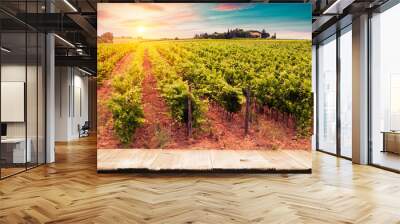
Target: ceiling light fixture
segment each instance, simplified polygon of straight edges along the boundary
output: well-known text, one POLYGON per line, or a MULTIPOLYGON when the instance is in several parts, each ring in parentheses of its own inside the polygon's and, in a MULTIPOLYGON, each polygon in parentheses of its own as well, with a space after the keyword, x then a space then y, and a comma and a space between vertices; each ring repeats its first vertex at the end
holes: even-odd
POLYGON ((75 48, 75 45, 65 39, 60 36, 56 34, 53 35, 65 43, 73 48, 75 48))
POLYGON ((79 48, 77 48, 76 51, 78 55, 83 55, 84 54, 83 49, 79 48))
POLYGON ((0 48, 2 52, 3 51, 7 53, 10 53, 12 51, 6 48, 2 47, 0 48))
POLYGON ((331 11, 334 9, 338 9, 336 8, 338 4, 340 1, 341 0, 336 0, 333 4, 326 9, 322 14, 329 14, 333 13, 331 11))
POLYGON ((68 5, 74 12, 78 12, 78 11, 68 0, 64 0, 64 3, 68 5))
POLYGON ((89 72, 78 67, 78 71, 79 70, 84 73, 90 76, 93 74, 89 72))
POLYGON ((356 0, 337 0, 325 10, 324 11, 322 14, 325 15, 339 15, 343 13, 343 10, 353 3, 356 0))

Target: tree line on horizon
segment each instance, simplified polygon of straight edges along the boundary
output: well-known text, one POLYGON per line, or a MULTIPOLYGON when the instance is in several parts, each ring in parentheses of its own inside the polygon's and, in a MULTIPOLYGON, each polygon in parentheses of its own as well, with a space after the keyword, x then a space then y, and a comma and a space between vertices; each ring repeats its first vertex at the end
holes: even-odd
MULTIPOLYGON (((208 33, 195 34, 194 39, 222 39, 243 38, 253 38, 272 39, 276 39, 276 32, 272 35, 269 33, 264 29, 262 31, 254 30, 246 30, 237 28, 230 30, 229 28, 227 32, 220 33, 216 32, 208 34, 208 33)), ((100 43, 113 43, 114 37, 113 33, 109 32, 106 32, 101 35, 97 37, 97 42, 100 43)), ((160 38, 163 40, 173 39, 178 40, 179 38, 177 37, 175 38, 160 38)), ((133 38, 131 37, 122 37, 125 38, 133 38)), ((140 37, 138 37, 138 39, 143 39, 140 37)))
POLYGON ((196 34, 193 39, 222 39, 243 38, 253 38, 276 39, 276 32, 272 35, 269 33, 264 29, 262 31, 254 30, 246 30, 237 28, 230 30, 229 28, 227 32, 217 33, 219 32, 210 33, 210 34, 206 32, 207 33, 196 34))
POLYGON ((100 43, 113 43, 113 39, 114 39, 113 33, 109 32, 105 32, 107 33, 104 33, 101 35, 97 37, 97 42, 100 43))

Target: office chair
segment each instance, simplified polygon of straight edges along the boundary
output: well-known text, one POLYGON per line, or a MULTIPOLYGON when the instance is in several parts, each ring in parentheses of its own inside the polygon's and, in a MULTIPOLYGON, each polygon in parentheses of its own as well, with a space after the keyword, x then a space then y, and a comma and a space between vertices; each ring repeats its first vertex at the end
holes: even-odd
POLYGON ((84 137, 85 137, 89 136, 89 132, 90 128, 89 121, 85 121, 84 126, 83 124, 81 128, 79 124, 78 126, 79 132, 79 138, 84 137))

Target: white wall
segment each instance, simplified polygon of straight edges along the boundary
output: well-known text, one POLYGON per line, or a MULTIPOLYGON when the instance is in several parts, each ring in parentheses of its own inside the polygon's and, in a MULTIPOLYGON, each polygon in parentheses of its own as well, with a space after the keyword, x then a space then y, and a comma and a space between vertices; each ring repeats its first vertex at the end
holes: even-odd
MULTIPOLYGON (((1 81, 16 81, 25 82, 26 68, 24 63, 24 65, 14 64, 5 64, 1 66, 1 81)), ((25 137, 25 122, 10 122, 12 123, 7 123, 7 137, 25 137)), ((1 108, 2 110, 6 110, 8 108, 1 108)))
POLYGON ((56 67, 55 70, 55 114, 54 112, 55 118, 55 141, 68 141, 69 126, 68 122, 69 112, 69 105, 68 101, 70 100, 68 95, 69 89, 70 80, 69 73, 69 68, 65 67, 56 67))
MULTIPOLYGON (((76 75, 76 73, 75 72, 74 79, 74 84, 73 82, 74 88, 73 96, 74 102, 74 108, 72 108, 73 113, 73 118, 71 121, 72 128, 71 132, 72 136, 77 137, 79 137, 78 128, 77 129, 78 124, 83 125, 85 121, 88 121, 88 78, 80 75, 76 75)), ((83 73, 78 73, 81 74, 83 73)))
MULTIPOLYGON (((29 86, 36 86, 36 80, 29 80, 31 74, 36 74, 36 66, 27 66, 19 64, 3 64, 1 67, 1 81, 6 82, 15 82, 13 81, 22 82, 26 82, 25 78, 27 70, 28 74, 29 74, 28 78, 28 82, 29 86)), ((29 130, 32 129, 36 130, 36 123, 37 117, 36 113, 32 113, 32 111, 36 111, 37 102, 36 101, 36 88, 27 88, 27 106, 32 108, 27 108, 28 132, 28 138, 30 133, 29 130)), ((25 137, 25 130, 26 122, 7 122, 7 137, 25 137)), ((0 108, 3 110, 7 110, 7 108, 0 108)))
POLYGON ((20 81, 25 82, 25 75, 26 73, 25 68, 26 70, 25 64, 21 65, 15 64, 3 64, 1 67, 1 75, 2 81, 20 81))
MULTIPOLYGON (((24 82, 26 85, 26 106, 22 107, 20 112, 25 113, 26 111, 26 120, 19 122, 5 122, 7 125, 7 138, 25 138, 26 135, 29 140, 30 146, 32 153, 32 161, 35 162, 38 157, 40 163, 44 163, 44 153, 45 148, 44 135, 45 134, 44 127, 45 123, 44 116, 44 86, 42 68, 36 66, 14 63, 10 63, 8 64, 2 64, 1 69, 1 82, 24 82)), ((12 110, 12 108, 2 107, 3 112, 7 110, 12 110)), ((3 94, 2 98, 8 96, 3 94)), ((9 113, 13 113, 13 111, 6 111, 9 113)), ((24 95, 24 92, 20 93, 24 95)))
POLYGON ((81 72, 78 69, 70 67, 56 67, 56 76, 55 107, 55 141, 69 141, 79 138, 78 125, 83 125, 85 121, 88 121, 88 78, 81 72))

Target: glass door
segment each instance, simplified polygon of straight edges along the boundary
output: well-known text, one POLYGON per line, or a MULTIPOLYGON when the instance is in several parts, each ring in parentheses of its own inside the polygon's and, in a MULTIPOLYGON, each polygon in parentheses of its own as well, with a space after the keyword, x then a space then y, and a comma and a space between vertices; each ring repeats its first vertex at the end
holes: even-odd
POLYGON ((336 115, 336 97, 337 93, 336 86, 336 79, 337 75, 336 70, 336 34, 319 45, 318 50, 318 86, 318 135, 318 148, 319 150, 331 153, 336 154, 336 134, 337 130, 336 115))

